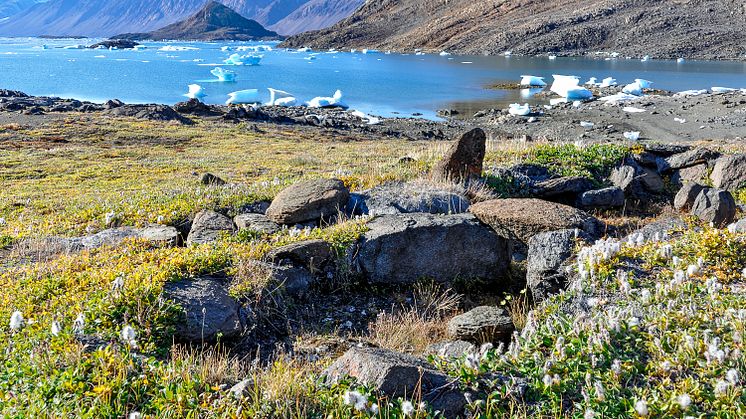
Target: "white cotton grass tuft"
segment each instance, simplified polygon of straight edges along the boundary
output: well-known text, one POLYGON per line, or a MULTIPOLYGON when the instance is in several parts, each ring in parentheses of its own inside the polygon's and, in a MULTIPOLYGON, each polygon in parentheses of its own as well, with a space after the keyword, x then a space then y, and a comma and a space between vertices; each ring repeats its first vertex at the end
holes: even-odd
POLYGON ((642 400, 640 400, 635 403, 635 410, 639 416, 646 417, 649 415, 648 405, 647 405, 646 401, 642 400))
POLYGON ((53 321, 51 325, 51 333, 53 336, 57 336, 59 335, 61 331, 61 327, 59 323, 57 321, 53 321))
POLYGON ((677 402, 682 410, 687 410, 691 404, 692 401, 690 396, 687 394, 682 394, 677 397, 677 402))
POLYGON ((732 384, 735 385, 739 384, 740 380, 740 376, 739 372, 735 369, 731 369, 727 371, 726 376, 727 381, 732 384))
POLYGON ((24 319, 22 313, 19 311, 14 311, 11 316, 9 325, 11 330, 13 331, 17 331, 21 329, 24 323, 24 319))
POLYGON ((73 329, 74 333, 79 335, 84 334, 85 326, 85 317, 83 313, 80 313, 75 320, 73 325, 73 329))
POLYGON ((133 349, 137 347, 137 334, 135 330, 130 325, 125 325, 122 330, 120 336, 123 342, 130 346, 133 349))
POLYGON ((406 401, 402 401, 401 407, 402 413, 405 417, 409 417, 410 416, 415 412, 415 408, 413 404, 409 401, 404 400, 406 401))
POLYGON ((136 412, 132 412, 128 415, 128 419, 142 419, 142 414, 138 412, 134 411, 136 412))

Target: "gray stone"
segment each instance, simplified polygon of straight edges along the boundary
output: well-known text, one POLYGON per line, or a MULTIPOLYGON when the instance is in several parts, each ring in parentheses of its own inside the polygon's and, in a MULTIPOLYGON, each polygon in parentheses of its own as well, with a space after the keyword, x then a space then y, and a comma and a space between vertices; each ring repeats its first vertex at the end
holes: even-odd
POLYGON ((701 164, 681 169, 674 171, 671 177, 671 181, 673 184, 682 186, 684 184, 688 182, 703 182, 707 176, 707 164, 701 164))
POLYGON ((591 190, 593 186, 592 180, 582 177, 560 177, 539 182, 535 184, 532 192, 535 196, 544 198, 570 197, 573 199, 582 193, 591 190))
POLYGON ((166 298, 178 304, 183 310, 181 320, 176 326, 175 338, 180 341, 185 341, 197 343, 206 342, 213 342, 221 338, 232 338, 241 333, 242 328, 239 314, 240 304, 230 296, 223 280, 217 278, 204 277, 193 280, 186 280, 175 282, 167 282, 164 287, 164 294, 166 298))
POLYGON ((340 357, 325 371, 324 375, 328 384, 334 384, 348 377, 354 378, 358 383, 371 386, 373 390, 390 398, 401 397, 411 397, 416 394, 421 394, 423 400, 435 410, 440 410, 444 417, 463 417, 466 401, 462 393, 460 393, 450 377, 436 370, 424 360, 407 355, 383 349, 353 347, 340 357))
POLYGON ((210 173, 205 173, 201 176, 200 181, 203 185, 214 186, 218 186, 223 185, 226 183, 224 180, 217 176, 210 173))
POLYGON ((639 167, 637 175, 642 183, 645 190, 652 193, 662 193, 665 189, 665 184, 662 178, 655 170, 645 167, 639 167))
POLYGON ((735 219, 737 209, 735 201, 733 197, 729 192, 712 188, 705 188, 700 192, 695 201, 692 208, 692 214, 706 222, 710 222, 719 227, 729 224, 735 219))
POLYGON ((464 134, 463 134, 457 142, 453 144, 446 154, 435 166, 433 170, 433 175, 437 178, 443 178, 448 180, 459 181, 474 177, 480 177, 483 169, 483 162, 486 150, 486 134, 481 128, 476 128, 464 134))
POLYGON ((732 232, 737 233, 745 233, 746 231, 746 218, 742 218, 744 219, 739 220, 732 224, 729 228, 732 232))
POLYGON ((232 234, 234 231, 233 221, 229 218, 212 210, 203 210, 196 215, 192 223, 191 229, 186 240, 188 245, 197 244, 202 244, 212 242, 218 239, 221 234, 232 234))
POLYGON ((687 223, 678 217, 668 217, 649 223, 627 235, 622 241, 626 241, 631 237, 641 234, 647 240, 653 239, 656 235, 661 239, 666 236, 670 236, 675 233, 676 234, 684 231, 688 228, 687 223))
POLYGON ((356 194, 351 194, 347 207, 351 213, 365 215, 379 215, 405 213, 453 214, 467 212, 470 204, 468 198, 454 190, 449 190, 422 183, 391 183, 356 194))
POLYGON ((746 155, 741 154, 739 155, 732 155, 720 157, 715 163, 711 174, 711 178, 714 187, 731 191, 733 191, 746 186, 746 155))
POLYGON ((456 316, 449 321, 447 328, 448 337, 455 340, 463 340, 480 343, 505 341, 509 339, 515 329, 512 320, 506 311, 502 308, 491 306, 479 306, 463 314, 456 316))
POLYGON ((60 239, 67 243, 67 247, 71 251, 86 249, 92 249, 104 246, 115 246, 120 245, 125 239, 138 239, 147 241, 155 245, 170 246, 175 246, 178 241, 178 232, 174 227, 162 225, 150 225, 143 228, 123 227, 107 229, 92 235, 77 238, 67 239, 60 239))
POLYGON ((542 301, 566 288, 569 279, 567 276, 566 263, 572 256, 576 246, 576 239, 587 242, 587 238, 581 231, 576 238, 576 230, 565 230, 546 232, 535 235, 529 240, 528 247, 527 270, 527 286, 536 302, 542 301))
POLYGON ((631 159, 627 159, 625 164, 617 167, 612 170, 609 179, 612 184, 622 189, 626 196, 637 199, 644 199, 648 197, 648 193, 660 193, 664 191, 665 187, 663 179, 653 170, 649 168, 641 166, 631 159))
POLYGON ((681 211, 687 211, 691 209, 697 197, 704 188, 705 187, 695 182, 690 182, 684 184, 677 193, 674 198, 674 209, 681 211))
POLYGON ((457 278, 485 280, 498 283, 507 278, 510 260, 509 243, 479 222, 470 214, 444 215, 418 214, 398 214, 378 217, 368 223, 369 231, 364 234, 359 243, 355 261, 360 271, 373 283, 403 284, 416 282, 419 278, 428 277, 440 282, 449 282, 457 278))
POLYGON ((603 225, 600 221, 581 210, 565 205, 537 199, 517 199, 511 198, 491 200, 472 205, 470 210, 479 220, 493 228, 500 236, 526 244, 532 236, 541 232, 578 228, 595 238, 600 237, 604 230, 603 225))
POLYGON ((579 200, 579 206, 587 208, 602 208, 600 209, 620 207, 624 205, 625 199, 625 195, 621 188, 617 187, 611 187, 603 189, 588 191, 580 195, 579 200))
POLYGON ((247 214, 240 214, 234 217, 234 222, 238 230, 247 230, 254 231, 261 234, 266 234, 270 235, 278 232, 282 229, 278 224, 269 219, 266 215, 253 213, 247 214))
POLYGON ((308 268, 314 271, 321 268, 332 260, 334 255, 333 250, 330 244, 323 240, 313 239, 289 244, 269 251, 265 256, 265 260, 271 261, 277 263, 288 261, 294 264, 308 268))
POLYGON ((244 271, 243 276, 248 277, 248 280, 258 284, 265 284, 270 289, 274 289, 283 290, 288 296, 295 297, 301 297, 305 296, 315 279, 309 270, 301 266, 287 265, 280 265, 259 261, 249 261, 243 267, 244 271))
POLYGON ((279 224, 293 224, 313 221, 334 216, 344 207, 349 198, 349 191, 339 179, 321 179, 301 182, 293 185, 280 192, 266 211, 266 215, 273 221, 279 224))
POLYGON ((244 397, 248 396, 250 392, 255 385, 254 380, 250 378, 248 378, 239 382, 234 385, 229 389, 229 393, 234 397, 238 399, 244 398, 244 397))
POLYGON ((668 174, 674 170, 688 167, 710 162, 718 158, 720 154, 715 151, 703 148, 696 148, 682 153, 676 154, 666 158, 661 158, 657 159, 658 172, 661 174, 668 174))
POLYGON ((435 343, 426 348, 424 356, 433 355, 448 358, 457 358, 467 354, 471 354, 477 352, 478 350, 477 346, 470 342, 463 341, 459 340, 460 341, 447 341, 435 343))

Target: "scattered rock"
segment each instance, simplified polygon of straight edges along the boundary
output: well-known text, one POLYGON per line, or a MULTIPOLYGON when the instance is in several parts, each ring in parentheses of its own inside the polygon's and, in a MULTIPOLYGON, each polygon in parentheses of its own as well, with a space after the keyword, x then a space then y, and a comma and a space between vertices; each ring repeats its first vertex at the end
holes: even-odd
POLYGON ((188 245, 195 244, 202 244, 212 242, 218 239, 221 234, 232 234, 234 231, 234 226, 231 219, 214 211, 208 210, 203 210, 196 215, 192 223, 191 229, 186 240, 188 245))
POLYGON ((719 157, 719 153, 705 148, 696 148, 685 152, 673 155, 666 158, 660 158, 657 160, 658 172, 661 174, 667 174, 674 170, 688 167, 704 163, 708 163, 713 160, 719 157))
POLYGON ((472 343, 460 340, 456 341, 452 341, 438 342, 427 347, 424 353, 425 356, 434 355, 446 358, 457 358, 462 356, 465 354, 471 354, 477 352, 478 348, 472 343))
POLYGON ((576 239, 587 241, 587 237, 582 232, 576 237, 576 230, 562 230, 540 233, 533 236, 528 243, 527 274, 527 286, 534 300, 540 302, 566 288, 568 282, 567 273, 565 269, 565 262, 572 257, 576 243, 576 239))
POLYGON ((171 107, 164 105, 150 105, 129 104, 119 107, 105 110, 101 113, 105 115, 121 117, 133 117, 139 119, 158 121, 175 121, 185 125, 191 125, 194 123, 189 119, 184 117, 178 113, 171 107))
POLYGON ((104 48, 107 49, 113 48, 122 49, 133 49, 140 44, 134 41, 129 40, 117 39, 110 39, 92 45, 87 48, 94 49, 104 48))
POLYGON ((246 214, 240 214, 234 217, 234 222, 238 230, 250 230, 262 234, 266 234, 270 235, 278 232, 282 229, 279 225, 272 221, 264 214, 252 213, 248 213, 246 214))
POLYGON ((423 277, 428 277, 440 282, 449 282, 457 278, 486 280, 493 282, 505 279, 509 270, 510 254, 508 242, 480 223, 470 214, 445 215, 417 214, 382 215, 368 223, 369 231, 364 234, 360 241, 356 259, 357 266, 370 282, 395 284, 400 283, 412 283, 423 277))
POLYGON ((627 159, 624 164, 613 169, 610 175, 609 179, 613 185, 620 188, 626 196, 638 199, 647 199, 649 193, 657 194, 663 192, 665 188, 665 184, 662 178, 653 170, 649 168, 641 166, 631 159, 627 159))
POLYGON ((494 343, 509 340, 515 328, 512 320, 506 311, 502 308, 491 306, 481 306, 473 309, 450 320, 447 327, 447 333, 450 338, 456 340, 464 340, 479 343, 493 342, 494 343))
POLYGON ((226 182, 222 179, 221 178, 210 173, 205 173, 200 177, 200 182, 204 185, 217 186, 224 185, 226 182))
POLYGON ((746 185, 746 155, 741 154, 739 155, 731 155, 720 157, 716 161, 711 174, 711 178, 714 187, 731 191, 738 189, 746 185))
POLYGON ((579 206, 587 208, 602 208, 600 209, 620 207, 624 205, 625 197, 623 190, 616 186, 597 190, 588 191, 581 194, 579 198, 579 206))
POLYGON ((468 199, 463 194, 426 184, 412 183, 390 183, 356 194, 351 194, 347 207, 353 214, 368 215, 379 215, 405 213, 455 214, 466 212, 470 204, 468 199))
POLYGON ((480 220, 494 229, 500 236, 522 242, 527 243, 532 236, 541 232, 577 228, 584 231, 592 237, 599 237, 603 231, 603 225, 599 220, 580 210, 566 205, 535 199, 521 199, 511 198, 491 200, 472 205, 470 211, 480 220))
POLYGON ((175 282, 167 282, 164 287, 164 293, 166 298, 180 305, 183 310, 183 315, 181 321, 177 323, 175 336, 177 340, 197 343, 206 342, 213 342, 219 339, 234 337, 241 333, 242 329, 239 313, 240 305, 229 294, 223 281, 219 278, 203 277, 193 280, 187 280, 175 282))
POLYGON ((290 244, 271 250, 265 257, 266 260, 278 263, 285 261, 301 266, 306 267, 314 271, 319 270, 333 259, 333 251, 330 244, 323 240, 308 240, 290 244))
POLYGON ((437 371, 429 364, 423 360, 407 355, 383 349, 371 348, 359 348, 353 347, 333 363, 324 373, 328 384, 334 384, 347 377, 355 378, 358 383, 371 386, 373 390, 391 398, 400 397, 410 397, 415 394, 422 394, 422 400, 426 402, 435 410, 440 410, 445 417, 458 417, 463 416, 466 403, 464 396, 456 389, 451 378, 437 371))
POLYGON ((704 186, 694 182, 688 182, 683 185, 680 189, 676 195, 674 199, 674 209, 681 211, 689 211, 692 207, 697 197, 704 188, 704 186))
POLYGON ((104 105, 105 110, 106 109, 112 109, 120 107, 125 105, 125 103, 118 99, 111 99, 113 100, 108 100, 104 105))
POLYGON ((313 221, 334 216, 342 209, 349 199, 349 191, 339 179, 321 179, 296 183, 280 192, 267 210, 266 215, 273 221, 279 224, 293 224, 313 221))
POLYGON ((250 261, 246 267, 250 272, 251 276, 256 279, 256 283, 266 283, 273 289, 280 289, 284 290, 286 294, 292 297, 303 297, 307 292, 314 281, 314 277, 305 267, 292 265, 280 265, 257 261, 250 261))
POLYGON ((179 113, 206 117, 213 116, 220 116, 225 113, 218 108, 204 103, 197 99, 189 99, 188 101, 176 103, 174 106, 174 110, 179 113))
POLYGON ((229 393, 234 397, 238 399, 241 399, 247 396, 255 385, 254 380, 250 378, 248 378, 239 382, 234 385, 229 389, 229 393))
POLYGON ((698 195, 692 207, 692 214, 706 222, 710 222, 719 227, 729 224, 735 219, 737 209, 735 201, 733 197, 729 192, 712 188, 704 188, 698 195))
POLYGON ((624 238, 624 240, 628 240, 632 236, 640 234, 647 240, 651 239, 657 236, 661 239, 666 236, 672 233, 684 231, 687 227, 687 225, 680 217, 668 217, 648 224, 634 231, 624 238))
POLYGON ((570 202, 574 202, 580 194, 593 189, 593 184, 591 180, 583 177, 560 177, 539 182, 534 185, 533 195, 541 198, 553 200, 560 199, 564 199, 570 202))
POLYGON ((126 239, 139 239, 147 241, 156 245, 167 246, 173 246, 177 245, 179 236, 177 230, 173 227, 161 225, 150 225, 144 228, 122 227, 104 230, 92 235, 78 238, 66 239, 70 250, 92 249, 104 246, 115 246, 120 244, 126 239))
POLYGON ((480 177, 483 169, 483 162, 486 150, 486 134, 481 128, 476 128, 464 134, 463 134, 457 142, 453 144, 441 161, 437 163, 433 171, 435 177, 443 178, 448 180, 461 181, 473 177, 480 177))
POLYGON ((703 164, 705 163, 681 169, 674 171, 671 177, 671 182, 676 185, 682 185, 689 182, 702 182, 707 176, 707 164, 703 164))

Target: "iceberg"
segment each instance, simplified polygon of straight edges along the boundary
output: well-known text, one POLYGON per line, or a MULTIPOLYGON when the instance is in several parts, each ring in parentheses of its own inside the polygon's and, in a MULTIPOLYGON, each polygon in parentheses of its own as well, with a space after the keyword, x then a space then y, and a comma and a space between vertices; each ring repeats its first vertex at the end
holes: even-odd
POLYGON ((646 62, 650 60, 652 58, 648 55, 645 55, 641 60, 642 62, 646 62))
POLYGON ((443 51, 439 53, 439 56, 449 56, 452 54, 445 51, 443 51))
POLYGON ((221 51, 226 52, 231 50, 231 47, 229 46, 223 46, 222 48, 221 46, 221 51))
POLYGON ((523 75, 521 76, 522 78, 520 83, 522 86, 539 87, 543 87, 547 84, 543 81, 544 77, 539 77, 528 75, 523 75))
POLYGON ((510 105, 509 106, 509 111, 508 109, 509 114, 517 116, 526 116, 530 114, 531 112, 530 106, 526 103, 527 104, 522 105, 515 103, 510 105))
POLYGON ((643 109, 637 108, 627 106, 629 107, 625 107, 622 109, 624 112, 633 113, 642 113, 647 112, 643 109))
POLYGON ((245 51, 258 52, 264 52, 273 51, 272 47, 265 45, 257 45, 253 46, 240 46, 236 48, 236 51, 242 51, 247 52, 245 51))
POLYGON ((147 46, 143 45, 137 45, 132 48, 136 51, 141 51, 147 49, 147 46))
POLYGON ((583 85, 590 86, 595 86, 599 83, 597 83, 597 78, 595 77, 590 77, 590 79, 583 85))
POLYGON ((200 49, 195 47, 181 46, 167 45, 160 48, 159 51, 171 52, 188 51, 196 51, 200 49))
POLYGON ((312 50, 312 49, 307 47, 303 47, 296 50, 299 52, 311 52, 312 50))
POLYGON ((646 80, 642 79, 635 79, 635 82, 639 84, 644 89, 648 89, 652 87, 653 82, 651 81, 646 80))
POLYGON ((643 96, 643 89, 650 88, 653 83, 647 80, 639 79, 635 79, 635 82, 626 85, 621 92, 637 96, 643 96))
POLYGON ((340 90, 336 90, 335 94, 331 97, 316 97, 307 102, 307 105, 312 108, 320 108, 335 107, 348 108, 348 106, 342 102, 342 93, 340 90))
POLYGON ((271 88, 268 88, 270 95, 270 100, 267 105, 274 106, 281 106, 286 107, 295 105, 297 101, 295 97, 291 94, 285 91, 280 90, 271 88))
POLYGON ((200 85, 195 84, 191 84, 189 86, 188 85, 189 91, 185 96, 191 99, 198 99, 198 100, 206 96, 206 95, 203 89, 200 85))
POLYGON ((639 140, 640 136, 640 132, 624 132, 623 134, 626 139, 631 141, 635 141, 639 140))
POLYGON ((550 60, 556 60, 557 56, 555 55, 549 55, 548 58, 550 60))
POLYGON ((264 56, 258 55, 253 55, 251 54, 247 55, 233 54, 223 62, 227 65, 242 66, 255 66, 259 65, 263 57, 264 56))
POLYGON ((380 118, 375 117, 356 110, 351 112, 351 114, 365 120, 367 120, 367 125, 376 125, 380 123, 380 118))
POLYGON ((373 49, 363 49, 361 52, 364 54, 372 54, 377 53, 380 51, 373 49))
POLYGON ((249 104, 260 103, 258 89, 247 89, 230 93, 229 98, 226 102, 226 105, 235 104, 249 104))
POLYGON ((87 48, 83 45, 77 44, 76 45, 72 45, 64 46, 63 49, 83 49, 87 48))
POLYGON ((683 58, 678 58, 677 61, 678 64, 681 64, 685 62, 685 59, 683 58))
POLYGON ((508 57, 512 55, 512 51, 506 51, 502 54, 507 57, 508 57))
POLYGON ((591 91, 583 87, 579 86, 579 78, 575 76, 553 75, 554 81, 550 89, 553 92, 569 100, 585 100, 590 99, 594 96, 591 91))
POLYGON ((712 87, 711 89, 712 93, 718 94, 721 93, 725 93, 734 92, 738 90, 738 89, 733 88, 721 87, 712 87))
POLYGON ((604 88, 613 86, 617 84, 617 80, 611 77, 606 77, 608 78, 604 78, 600 84, 599 87, 604 88))
POLYGON ((219 82, 235 82, 236 75, 237 74, 229 70, 226 70, 220 67, 217 67, 211 70, 211 74, 217 77, 219 82))

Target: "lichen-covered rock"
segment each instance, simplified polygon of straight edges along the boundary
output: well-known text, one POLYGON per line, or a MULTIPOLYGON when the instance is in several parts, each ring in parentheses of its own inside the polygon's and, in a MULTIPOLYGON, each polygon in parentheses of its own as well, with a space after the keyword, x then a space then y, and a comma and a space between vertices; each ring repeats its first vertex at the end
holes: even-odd
POLYGON ((731 191, 741 188, 746 186, 746 155, 741 154, 739 155, 732 155, 720 157, 716 161, 711 174, 711 178, 714 187, 731 191))
POLYGON ((688 182, 681 187, 674 198, 674 209, 681 211, 687 211, 691 209, 697 197, 704 188, 704 186, 694 182, 688 182))
POLYGON ((460 315, 456 316, 449 321, 447 328, 448 337, 455 340, 462 340, 480 343, 505 341, 509 339, 515 328, 512 320, 506 311, 502 308, 491 306, 480 306, 460 315))
POLYGON ((589 208, 597 208, 602 209, 620 207, 624 205, 625 199, 625 195, 621 188, 617 187, 610 187, 602 189, 593 190, 582 193, 578 199, 578 203, 580 207, 589 208))
POLYGON ((462 137, 451 147, 441 161, 436 164, 433 173, 435 177, 459 181, 473 177, 480 177, 483 169, 483 162, 486 150, 486 135, 484 131, 478 127, 460 136, 462 137))
POLYGON ((493 228, 500 236, 526 243, 532 236, 541 232, 577 228, 584 231, 592 237, 599 237, 603 231, 603 225, 600 221, 581 210, 565 205, 537 199, 521 199, 512 198, 491 200, 472 205, 470 211, 481 221, 493 228))
POLYGON ((266 260, 278 263, 285 261, 314 270, 320 269, 328 263, 332 261, 334 255, 333 250, 330 244, 324 240, 314 239, 293 243, 273 249, 264 256, 266 260))
POLYGON ((510 260, 509 243, 487 227, 479 223, 471 214, 437 215, 416 213, 381 216, 368 223, 369 230, 362 237, 359 243, 355 260, 360 271, 370 282, 393 284, 413 283, 422 278, 431 278, 439 282, 449 282, 458 278, 466 280, 476 279, 501 284, 507 277, 510 260))
POLYGON ((688 167, 698 165, 703 163, 708 164, 718 158, 720 154, 718 152, 704 148, 696 148, 682 153, 671 155, 670 157, 657 159, 658 172, 662 174, 668 174, 674 170, 688 167))
POLYGON ((212 242, 218 239, 221 234, 232 234, 234 231, 234 225, 232 220, 224 215, 211 210, 203 210, 196 215, 192 223, 191 229, 187 237, 187 244, 202 244, 212 242))
POLYGON ((470 342, 459 340, 455 341, 447 341, 435 343, 427 347, 424 354, 425 356, 432 355, 448 358, 457 358, 467 354, 474 354, 478 349, 476 345, 470 342))
POLYGON ((469 200, 461 191, 446 189, 422 183, 390 183, 359 193, 351 194, 347 207, 351 213, 365 215, 378 215, 406 213, 458 214, 468 211, 470 204, 469 200))
POLYGON ((263 234, 274 234, 280 231, 281 227, 276 223, 271 220, 264 214, 249 213, 245 214, 240 214, 234 217, 234 222, 239 231, 242 230, 248 230, 263 234))
POLYGON ((697 196, 692 207, 692 214, 706 222, 710 222, 719 227, 729 224, 735 219, 737 209, 735 201, 733 197, 729 192, 712 188, 704 188, 697 196))
POLYGON ((575 230, 561 230, 541 233, 533 236, 528 243, 527 274, 527 286, 535 301, 542 301, 566 288, 569 279, 565 269, 566 263, 572 256, 578 239, 586 241, 583 233, 575 230))
POLYGON ((349 198, 349 191, 342 181, 335 179, 322 179, 300 182, 285 189, 278 194, 266 212, 267 216, 273 221, 279 224, 292 224, 308 222, 331 217, 337 214, 339 210, 343 209, 349 198))

